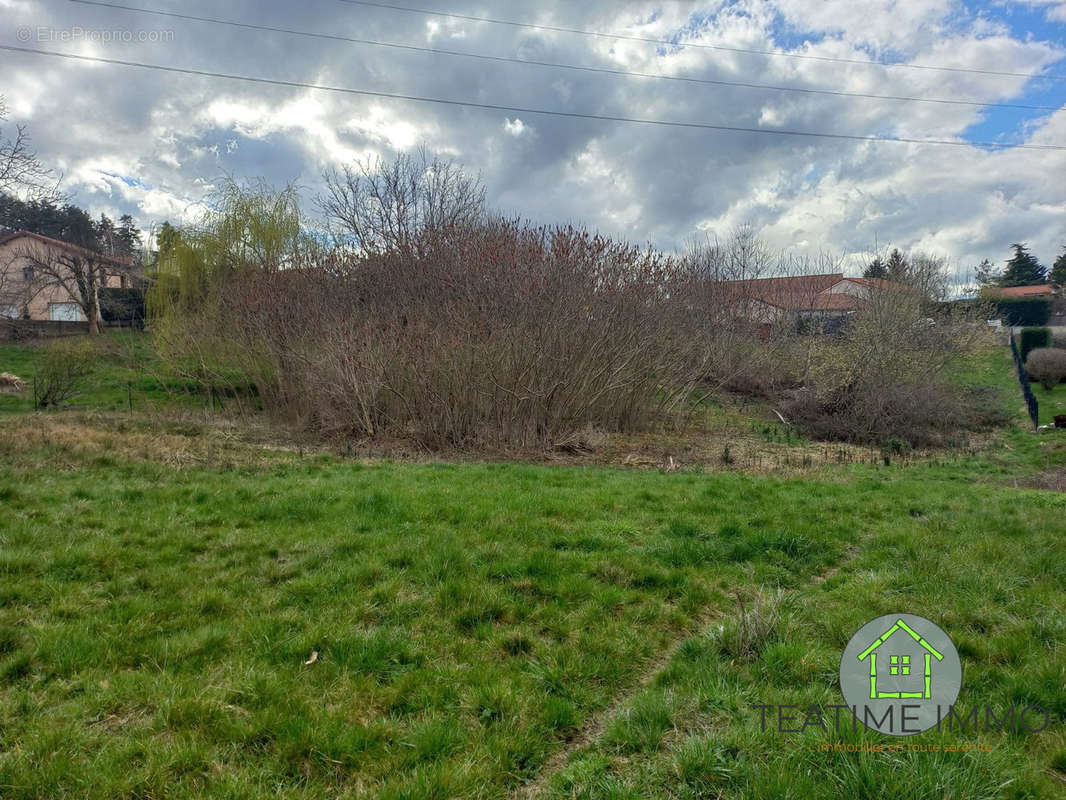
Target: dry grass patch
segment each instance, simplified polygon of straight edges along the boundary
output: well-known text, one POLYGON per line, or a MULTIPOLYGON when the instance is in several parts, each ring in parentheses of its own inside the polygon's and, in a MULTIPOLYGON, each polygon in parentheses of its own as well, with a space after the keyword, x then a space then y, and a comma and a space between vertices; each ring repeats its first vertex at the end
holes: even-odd
POLYGON ((205 419, 197 414, 172 414, 165 418, 145 415, 67 413, 16 416, 0 419, 0 451, 10 460, 37 459, 43 454, 51 460, 69 464, 72 469, 92 459, 111 457, 127 461, 152 462, 178 468, 206 466, 229 467, 264 466, 312 452, 292 438, 281 438, 276 430, 247 420, 237 421, 216 416, 205 419))

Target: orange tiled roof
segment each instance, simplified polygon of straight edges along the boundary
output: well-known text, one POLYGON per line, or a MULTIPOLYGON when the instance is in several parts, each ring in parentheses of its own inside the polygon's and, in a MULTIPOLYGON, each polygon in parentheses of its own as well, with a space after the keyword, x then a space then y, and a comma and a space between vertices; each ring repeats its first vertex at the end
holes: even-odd
POLYGON ((1003 297, 1027 297, 1053 294, 1053 287, 1049 284, 1009 287, 998 288, 989 290, 990 293, 1003 297))

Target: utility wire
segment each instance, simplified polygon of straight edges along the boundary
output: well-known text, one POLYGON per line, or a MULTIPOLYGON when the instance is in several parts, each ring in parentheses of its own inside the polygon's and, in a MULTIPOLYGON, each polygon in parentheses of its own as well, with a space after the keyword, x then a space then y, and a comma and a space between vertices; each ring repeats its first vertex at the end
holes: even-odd
POLYGON ((237 21, 125 5, 97 0, 68 0, 74 3, 244 29, 418 52, 494 62, 500 62, 629 77, 644 78, 707 85, 867 99, 929 103, 984 108, 995 108, 1040 111, 1059 111, 1061 106, 987 102, 956 99, 887 95, 836 90, 785 86, 746 82, 658 74, 491 55, 395 43, 237 21))
POLYGON ((108 64, 188 75, 294 88, 301 88, 360 96, 396 99, 433 104, 548 116, 679 128, 841 140, 939 145, 948 146, 1022 149, 1048 151, 1066 151, 1066 146, 1025 144, 1010 145, 994 142, 974 142, 958 140, 881 136, 745 127, 697 122, 690 122, 561 111, 394 93, 243 75, 77 54, 0 44, 0 51, 18 52, 85 62, 108 64))
POLYGON ((697 48, 758 55, 889 68, 903 68, 921 70, 929 70, 1011 77, 1038 78, 1060 81, 1066 80, 1066 75, 1015 72, 907 63, 890 63, 866 60, 744 48, 693 42, 679 42, 671 40, 603 32, 560 26, 522 22, 396 5, 368 0, 339 0, 347 4, 413 13, 523 28, 574 34, 619 40, 642 42, 677 48, 697 48))

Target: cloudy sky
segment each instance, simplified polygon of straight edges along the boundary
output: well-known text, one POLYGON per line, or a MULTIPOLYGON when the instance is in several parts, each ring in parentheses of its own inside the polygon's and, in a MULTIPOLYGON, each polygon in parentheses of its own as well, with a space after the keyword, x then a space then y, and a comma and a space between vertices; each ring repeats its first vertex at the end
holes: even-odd
POLYGON ((119 0, 98 4, 60 0, 0 0, 0 44, 228 74, 513 107, 741 127, 766 133, 656 126, 445 105, 282 86, 0 51, 0 87, 13 121, 26 122, 42 159, 64 173, 64 190, 92 212, 131 213, 141 225, 190 219, 222 175, 298 184, 313 198, 324 166, 425 145, 481 174, 495 208, 539 222, 572 222, 672 250, 700 235, 723 235, 740 223, 753 223, 774 248, 858 252, 891 245, 937 251, 963 265, 1006 258, 1012 241, 1027 241, 1048 264, 1066 243, 1066 151, 1026 149, 1018 145, 1066 145, 1066 0, 804 0, 692 2, 597 0, 380 0, 386 4, 449 12, 447 17, 338 0, 306 1, 119 0), (146 9, 394 44, 697 80, 683 81, 493 61, 148 14, 146 9), (705 81, 739 82, 836 92, 958 100, 1001 107, 906 101, 716 85, 705 81), (962 146, 870 142, 774 134, 775 130, 946 140, 962 146), (463 19, 455 14, 622 35, 616 38, 463 19))

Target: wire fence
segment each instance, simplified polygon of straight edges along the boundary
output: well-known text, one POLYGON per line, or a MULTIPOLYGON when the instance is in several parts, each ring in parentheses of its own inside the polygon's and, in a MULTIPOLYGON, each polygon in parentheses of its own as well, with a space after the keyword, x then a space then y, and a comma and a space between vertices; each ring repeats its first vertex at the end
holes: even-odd
POLYGON ((1032 391, 1015 339, 1012 331, 1009 338, 1010 346, 1018 377, 1026 403, 1029 415, 1035 429, 1039 428, 1039 407, 1038 402, 1032 391))

